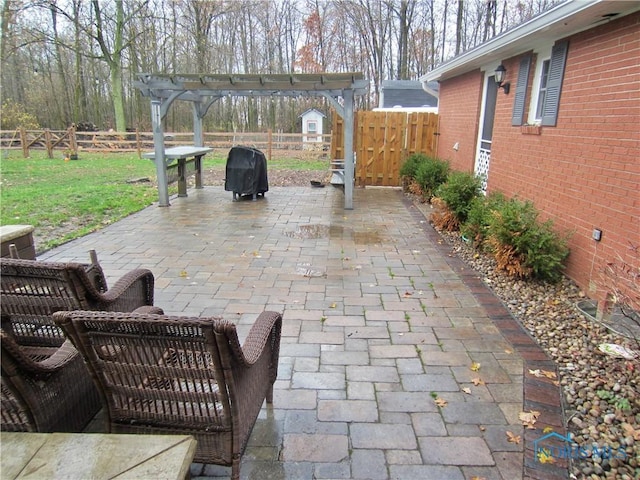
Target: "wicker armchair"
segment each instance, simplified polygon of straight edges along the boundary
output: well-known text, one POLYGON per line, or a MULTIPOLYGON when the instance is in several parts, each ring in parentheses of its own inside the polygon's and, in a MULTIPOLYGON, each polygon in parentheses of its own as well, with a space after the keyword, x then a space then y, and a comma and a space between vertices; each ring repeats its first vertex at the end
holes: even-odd
POLYGON ((232 467, 232 479, 238 479, 241 458, 264 400, 272 404, 273 387, 277 374, 282 316, 275 312, 262 312, 253 325, 244 343, 240 345, 234 324, 218 318, 193 318, 131 313, 86 312, 77 311, 54 313, 54 321, 62 328, 85 358, 105 403, 110 433, 179 434, 193 434, 197 440, 196 462, 218 464, 232 467))
POLYGON ((101 406, 99 394, 88 373, 82 357, 68 340, 59 347, 27 347, 19 345, 6 331, 0 331, 1 345, 2 377, 1 391, 2 431, 51 432, 80 432, 99 410, 101 406))
POLYGON ((41 432, 65 431, 74 432, 81 431, 101 407, 100 398, 82 358, 53 321, 52 315, 55 311, 76 309, 133 311, 139 307, 144 311, 162 312, 153 306, 154 275, 148 270, 136 270, 124 275, 109 291, 99 264, 67 264, 4 258, 0 258, 0 302, 2 345, 2 378, 0 402, 1 418, 1 430, 41 432))

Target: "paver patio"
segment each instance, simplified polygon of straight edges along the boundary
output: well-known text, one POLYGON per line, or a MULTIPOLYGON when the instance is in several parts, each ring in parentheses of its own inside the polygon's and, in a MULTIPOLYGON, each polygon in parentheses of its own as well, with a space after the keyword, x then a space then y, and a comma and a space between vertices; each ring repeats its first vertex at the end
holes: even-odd
MULTIPOLYGON (((156 303, 168 314, 199 316, 222 315, 238 324, 241 336, 263 309, 284 312, 281 354, 273 407, 264 407, 243 458, 241 476, 248 479, 472 479, 567 478, 566 464, 542 464, 534 459, 533 444, 547 425, 563 434, 558 388, 548 381, 528 375, 529 369, 555 367, 472 271, 450 254, 422 215, 396 189, 355 189, 353 210, 344 210, 343 191, 331 187, 322 189, 298 187, 272 188, 263 200, 234 202, 222 187, 190 190, 187 198, 174 198, 169 208, 153 206, 101 230, 38 256, 39 260, 86 261, 88 249, 96 249, 108 279, 113 281, 132 268, 150 268, 156 277, 156 303), (524 431, 517 415, 531 408, 542 412, 535 430, 524 431), (523 439, 519 444, 507 441, 507 430, 523 439), (473 363, 481 364, 477 372, 470 369, 473 363), (448 402, 439 408, 436 397, 448 402)), ((226 478, 231 470, 220 466, 193 464, 192 478, 226 478)))

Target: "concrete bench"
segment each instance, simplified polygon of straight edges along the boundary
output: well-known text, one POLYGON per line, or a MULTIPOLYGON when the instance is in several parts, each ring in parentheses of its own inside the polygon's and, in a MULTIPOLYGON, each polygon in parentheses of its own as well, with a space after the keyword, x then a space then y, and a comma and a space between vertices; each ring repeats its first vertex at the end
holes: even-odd
POLYGON ((0 227, 1 253, 1 257, 12 257, 10 245, 14 245, 20 259, 35 260, 36 256, 35 248, 32 234, 34 227, 30 225, 6 225, 0 227))

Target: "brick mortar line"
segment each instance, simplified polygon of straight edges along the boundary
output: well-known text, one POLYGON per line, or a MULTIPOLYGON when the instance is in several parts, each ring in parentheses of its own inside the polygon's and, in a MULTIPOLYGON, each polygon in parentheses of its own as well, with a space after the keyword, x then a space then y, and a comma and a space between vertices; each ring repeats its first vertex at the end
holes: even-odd
POLYGON ((425 235, 442 256, 453 272, 459 275, 463 283, 470 288, 471 293, 478 301, 481 307, 486 310, 491 320, 500 319, 498 323, 494 323, 506 340, 513 344, 514 349, 523 359, 523 410, 538 409, 541 413, 534 430, 530 429, 525 430, 524 445, 523 478, 529 480, 556 480, 569 478, 568 462, 556 458, 556 463, 544 464, 534 460, 534 441, 543 435, 543 431, 548 426, 561 435, 566 435, 561 390, 559 386, 552 392, 546 392, 546 400, 544 404, 531 399, 535 396, 533 391, 537 386, 535 381, 539 380, 528 375, 529 369, 551 368, 557 373, 556 365, 489 287, 477 278, 479 274, 461 273, 459 268, 472 269, 457 256, 449 256, 450 245, 445 242, 440 243, 441 237, 423 213, 401 192, 403 205, 414 218, 419 219, 418 224, 425 235), (524 334, 526 346, 520 341, 515 343, 510 339, 524 334), (545 423, 545 414, 554 418, 556 422, 545 423), (556 423, 560 419, 560 429, 556 423))

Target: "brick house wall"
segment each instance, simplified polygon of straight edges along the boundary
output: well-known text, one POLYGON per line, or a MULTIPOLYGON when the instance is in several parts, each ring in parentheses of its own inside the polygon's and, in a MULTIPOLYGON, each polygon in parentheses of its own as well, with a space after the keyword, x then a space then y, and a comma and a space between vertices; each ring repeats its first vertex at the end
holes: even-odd
MULTIPOLYGON (((544 218, 551 218, 559 231, 572 232, 566 273, 572 278, 592 297, 602 298, 603 290, 596 285, 601 281, 600 271, 605 262, 621 259, 637 267, 638 255, 632 255, 629 245, 640 246, 640 61, 640 12, 569 37, 569 47, 562 89, 557 126, 540 128, 539 134, 525 133, 526 127, 511 126, 514 87, 517 77, 520 57, 502 60, 513 88, 510 95, 498 92, 488 187, 489 191, 502 191, 507 195, 532 200, 544 218), (602 230, 602 240, 596 243, 592 238, 592 231, 596 228, 602 230)), ((449 98, 457 98, 453 80, 441 84, 441 116, 445 118, 444 102, 449 98)), ((474 129, 468 125, 455 125, 456 132, 447 131, 447 138, 465 134, 469 140, 477 137, 477 124, 474 129)), ((473 160, 455 160, 454 167, 466 171, 473 160)), ((448 142, 440 143, 439 156, 448 158, 448 142)), ((534 66, 531 66, 529 86, 531 90, 534 66)), ((476 156, 465 150, 465 155, 476 156)), ((477 88, 470 94, 477 95, 477 88)))
POLYGON ((482 94, 483 75, 480 69, 452 79, 441 85, 439 100, 439 120, 438 157, 449 161, 453 170, 473 172, 476 147, 482 94), (458 151, 452 147, 458 142, 458 151))

